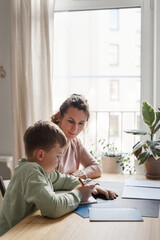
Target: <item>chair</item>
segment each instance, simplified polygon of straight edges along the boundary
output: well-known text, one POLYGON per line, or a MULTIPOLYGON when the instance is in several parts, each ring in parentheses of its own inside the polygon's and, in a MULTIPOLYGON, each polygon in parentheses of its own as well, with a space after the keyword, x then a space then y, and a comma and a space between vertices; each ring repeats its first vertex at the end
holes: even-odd
POLYGON ((6 189, 5 185, 4 184, 2 176, 0 176, 0 188, 2 196, 3 197, 4 197, 6 189))
POLYGON ((2 157, 0 157, 0 176, 2 176, 4 181, 5 180, 11 179, 12 174, 11 171, 11 170, 8 166, 7 162, 2 162, 2 158, 1 160, 2 157))

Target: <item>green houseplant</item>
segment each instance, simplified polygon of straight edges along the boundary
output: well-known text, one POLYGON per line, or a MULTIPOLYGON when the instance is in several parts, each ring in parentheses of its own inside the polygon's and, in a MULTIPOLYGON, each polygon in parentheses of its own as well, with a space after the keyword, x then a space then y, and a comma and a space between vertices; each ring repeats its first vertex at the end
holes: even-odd
POLYGON ((98 145, 96 150, 94 150, 90 151, 90 152, 95 159, 102 165, 102 168, 103 172, 108 173, 122 173, 123 171, 126 173, 132 174, 135 170, 131 160, 130 154, 124 153, 120 153, 114 143, 106 143, 105 139, 100 139, 97 145, 98 145))
POLYGON ((155 140, 154 137, 160 128, 160 112, 155 112, 153 108, 150 104, 145 101, 142 104, 142 117, 144 122, 147 126, 148 127, 148 131, 136 130, 123 130, 127 133, 133 134, 136 135, 145 135, 149 136, 148 139, 140 141, 133 146, 133 153, 136 157, 139 165, 145 163, 146 169, 146 177, 148 178, 159 179, 160 177, 160 140, 155 140))
POLYGON ((106 144, 103 148, 103 151, 101 157, 102 171, 106 173, 121 173, 122 171, 121 166, 120 168, 120 164, 118 164, 118 160, 121 158, 121 154, 118 151, 117 147, 115 147, 114 142, 113 143, 109 144, 111 143, 106 144))

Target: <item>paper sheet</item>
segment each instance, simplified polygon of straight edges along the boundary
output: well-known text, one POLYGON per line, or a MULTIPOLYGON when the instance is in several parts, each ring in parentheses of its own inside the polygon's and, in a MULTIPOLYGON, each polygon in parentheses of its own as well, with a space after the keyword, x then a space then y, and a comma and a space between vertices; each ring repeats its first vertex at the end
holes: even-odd
POLYGON ((126 186, 130 186, 143 187, 156 188, 160 188, 160 181, 145 180, 127 180, 125 183, 126 186))
POLYGON ((126 198, 139 199, 145 199, 156 200, 160 200, 160 189, 156 188, 144 187, 139 187, 125 186, 122 194, 122 198, 126 198))

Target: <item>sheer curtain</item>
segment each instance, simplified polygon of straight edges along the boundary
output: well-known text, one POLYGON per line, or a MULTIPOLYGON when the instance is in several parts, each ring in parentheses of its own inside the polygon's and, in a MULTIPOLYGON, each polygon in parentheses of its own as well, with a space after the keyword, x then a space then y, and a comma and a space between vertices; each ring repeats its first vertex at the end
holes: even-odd
POLYGON ((18 159, 24 156, 23 136, 25 131, 28 126, 41 119, 45 120, 49 120, 52 110, 51 87, 53 76, 53 35, 54 27, 53 29, 54 7, 54 0, 11 0, 11 20, 12 18, 11 27, 12 31, 11 46, 12 51, 11 68, 12 84, 13 116, 13 125, 14 147, 13 151, 14 163, 14 167, 17 163, 18 159))

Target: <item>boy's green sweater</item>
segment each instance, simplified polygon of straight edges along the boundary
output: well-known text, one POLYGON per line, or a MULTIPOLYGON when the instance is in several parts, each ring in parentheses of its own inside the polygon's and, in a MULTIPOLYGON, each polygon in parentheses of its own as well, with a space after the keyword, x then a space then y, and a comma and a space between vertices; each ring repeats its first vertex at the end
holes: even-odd
POLYGON ((18 166, 15 169, 15 173, 10 182, 4 197, 0 213, 0 236, 6 232, 24 218, 36 209, 40 209, 42 215, 51 218, 57 218, 72 211, 77 208, 82 198, 81 193, 77 190, 72 190, 76 186, 80 183, 77 178, 69 175, 58 173, 60 172, 56 171, 51 174, 46 174, 43 169, 40 165, 34 162, 28 162, 26 159, 22 158, 19 162, 18 166), (57 190, 70 190, 72 191, 68 193, 60 195, 56 195, 54 191, 57 190))

